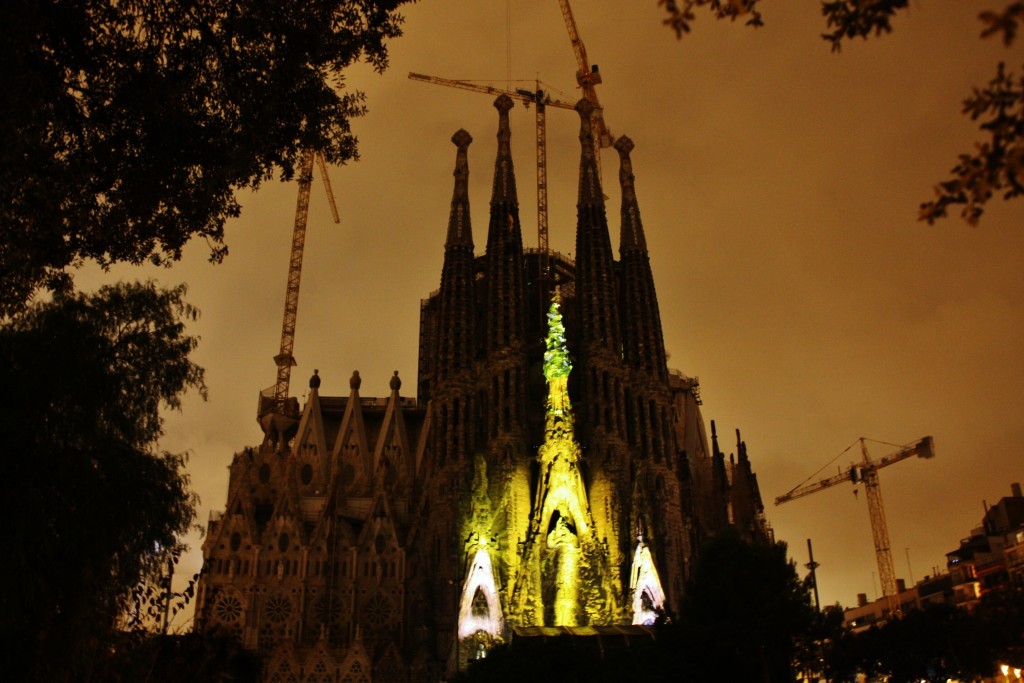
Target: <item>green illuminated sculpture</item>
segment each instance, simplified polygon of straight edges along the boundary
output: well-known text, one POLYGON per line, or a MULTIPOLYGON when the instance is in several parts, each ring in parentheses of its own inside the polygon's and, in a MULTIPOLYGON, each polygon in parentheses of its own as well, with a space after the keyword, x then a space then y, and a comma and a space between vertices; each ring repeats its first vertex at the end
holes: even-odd
POLYGON ((539 479, 519 575, 512 598, 513 614, 509 616, 521 625, 544 626, 572 626, 615 623, 618 612, 611 583, 605 546, 595 537, 593 520, 581 471, 581 450, 575 436, 572 408, 568 390, 568 380, 572 367, 565 341, 565 332, 557 294, 547 314, 548 328, 544 358, 544 374, 548 387, 544 442, 538 450, 539 479))

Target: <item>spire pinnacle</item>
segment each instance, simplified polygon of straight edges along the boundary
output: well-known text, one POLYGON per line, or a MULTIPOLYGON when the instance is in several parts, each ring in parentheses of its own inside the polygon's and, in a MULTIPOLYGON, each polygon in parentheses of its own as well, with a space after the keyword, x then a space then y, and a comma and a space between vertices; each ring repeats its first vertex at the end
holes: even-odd
POLYGON ((472 239, 469 208, 468 185, 468 147, 472 140, 471 135, 463 129, 459 129, 450 139, 457 147, 456 167, 453 173, 455 180, 446 245, 446 248, 458 244, 468 245, 472 246, 472 239))
POLYGON ((646 252, 647 248, 645 236, 640 216, 635 189, 635 181, 630 154, 634 147, 632 140, 626 136, 622 136, 613 144, 620 157, 620 169, 619 176, 622 196, 620 248, 620 252, 635 250, 646 252))
POLYGON ((499 111, 499 126, 497 135, 498 143, 498 148, 492 196, 492 204, 503 202, 517 203, 517 195, 510 147, 511 132, 509 120, 509 112, 514 104, 512 99, 507 95, 501 94, 494 102, 494 107, 499 111))

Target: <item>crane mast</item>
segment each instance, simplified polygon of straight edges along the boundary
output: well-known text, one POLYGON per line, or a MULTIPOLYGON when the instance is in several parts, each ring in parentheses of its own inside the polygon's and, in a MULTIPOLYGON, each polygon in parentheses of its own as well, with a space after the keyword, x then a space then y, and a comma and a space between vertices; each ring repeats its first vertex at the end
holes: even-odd
POLYGON ((609 147, 614 143, 613 137, 604 120, 602 107, 600 103, 594 86, 603 82, 596 64, 592 66, 588 59, 585 47, 579 35, 578 29, 568 0, 559 0, 560 6, 572 46, 575 54, 578 67, 576 78, 586 97, 594 106, 593 121, 595 125, 594 129, 595 151, 600 170, 600 148, 609 147))
POLYGON ((899 615, 900 607, 889 535, 879 483, 878 470, 916 455, 925 459, 934 458, 934 444, 930 435, 878 460, 872 460, 863 438, 859 439, 862 453, 862 461, 851 466, 835 475, 812 483, 800 485, 775 499, 777 505, 847 482, 855 484, 863 483, 866 494, 881 588, 891 615, 899 615))
POLYGON ((536 124, 537 199, 538 250, 540 255, 539 276, 542 283, 541 292, 543 307, 547 304, 549 280, 549 256, 547 188, 546 133, 546 107, 551 106, 564 109, 575 110, 574 104, 552 98, 540 88, 540 83, 536 82, 535 90, 519 89, 512 91, 481 84, 414 73, 410 73, 408 77, 413 80, 498 96, 503 94, 522 102, 527 106, 535 104, 536 124))
POLYGON ((325 162, 322 155, 309 148, 303 152, 299 160, 298 175, 298 196, 290 250, 280 348, 279 353, 273 358, 277 367, 276 381, 271 390, 264 390, 261 394, 258 417, 267 434, 283 431, 282 420, 273 418, 291 418, 294 411, 288 407, 291 368, 296 365, 293 355, 300 285, 314 161, 320 169, 334 222, 340 221, 325 162))

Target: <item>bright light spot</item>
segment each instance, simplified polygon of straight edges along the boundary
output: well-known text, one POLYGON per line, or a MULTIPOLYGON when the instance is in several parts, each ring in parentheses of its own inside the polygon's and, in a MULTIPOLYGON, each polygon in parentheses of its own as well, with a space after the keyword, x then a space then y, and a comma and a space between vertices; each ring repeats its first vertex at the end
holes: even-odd
POLYGON ((631 584, 633 619, 632 624, 637 625, 653 625, 658 616, 656 612, 664 606, 665 598, 659 576, 649 549, 645 543, 640 538, 634 555, 631 576, 631 584))
POLYGON ((490 557, 482 540, 479 548, 476 552, 462 590, 459 613, 459 638, 465 638, 482 631, 486 632, 497 638, 502 637, 503 619, 490 557), (483 599, 476 599, 479 594, 483 599))

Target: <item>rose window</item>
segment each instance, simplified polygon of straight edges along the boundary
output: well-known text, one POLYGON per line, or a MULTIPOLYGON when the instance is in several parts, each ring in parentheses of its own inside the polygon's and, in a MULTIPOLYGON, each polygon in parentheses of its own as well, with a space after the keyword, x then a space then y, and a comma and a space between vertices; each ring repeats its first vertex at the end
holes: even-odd
POLYGON ((233 623, 239 620, 242 614, 242 604, 238 597, 228 594, 221 594, 215 604, 214 612, 217 619, 224 623, 233 623))
POLYGON ((363 610, 364 617, 369 625, 373 627, 381 626, 391 621, 393 608, 390 600, 385 595, 377 593, 370 598, 365 604, 363 610))
POLYGON ((292 613, 292 606, 290 600, 286 597, 282 595, 273 595, 267 602, 265 608, 265 613, 269 621, 276 623, 281 623, 289 619, 292 613))

